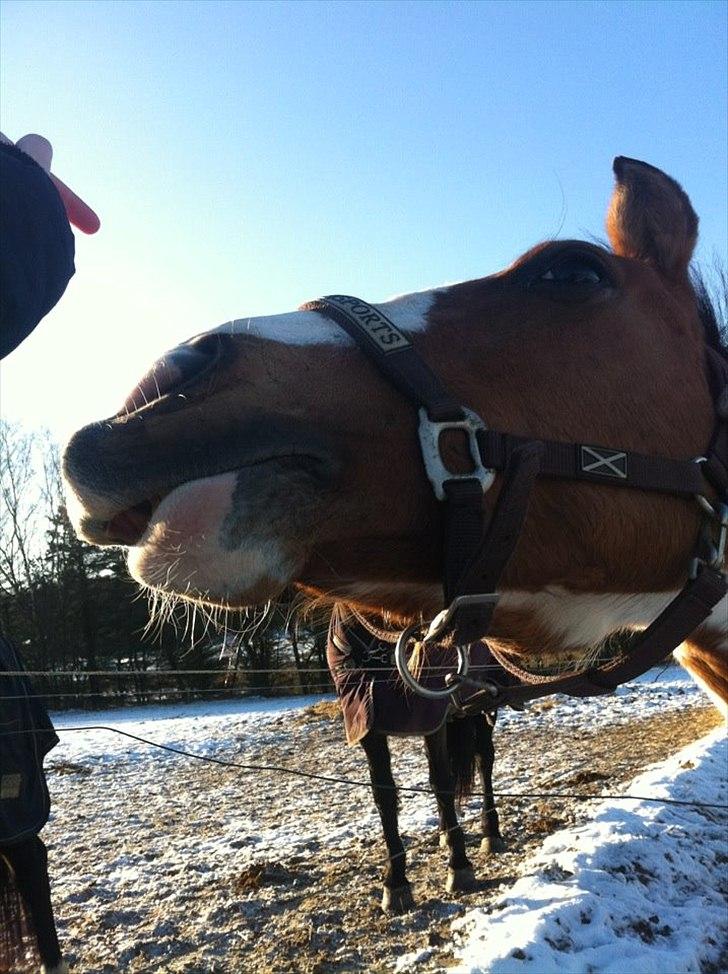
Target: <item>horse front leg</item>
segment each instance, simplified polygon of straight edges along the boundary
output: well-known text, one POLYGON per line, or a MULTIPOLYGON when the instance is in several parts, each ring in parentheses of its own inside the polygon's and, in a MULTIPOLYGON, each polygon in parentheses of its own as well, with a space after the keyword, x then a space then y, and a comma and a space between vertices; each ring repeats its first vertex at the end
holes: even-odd
POLYGON ((451 770, 447 744, 447 729, 444 722, 439 730, 425 737, 425 744, 429 765, 429 780, 436 797, 439 812, 441 832, 445 834, 450 852, 446 888, 450 892, 469 889, 473 886, 475 879, 472 865, 466 854, 464 833, 458 822, 455 804, 455 778, 451 770))
POLYGON ((483 804, 481 812, 481 852, 491 854, 503 852, 506 847, 500 832, 499 819, 493 792, 492 776, 495 756, 493 741, 493 733, 497 717, 497 712, 473 716, 475 727, 476 753, 483 793, 483 804))
POLYGON ((42 965, 41 970, 42 974, 67 974, 68 968, 62 957, 53 914, 47 865, 48 861, 46 848, 42 840, 37 836, 33 837, 19 844, 3 847, 3 854, 13 870, 15 882, 23 904, 29 926, 35 935, 42 965))
POLYGON ((372 731, 367 734, 360 742, 366 754, 375 803, 379 812, 388 853, 388 865, 385 872, 381 907, 384 912, 402 913, 415 906, 411 888, 406 876, 406 855, 398 828, 398 798, 391 770, 391 758, 386 736, 372 731))

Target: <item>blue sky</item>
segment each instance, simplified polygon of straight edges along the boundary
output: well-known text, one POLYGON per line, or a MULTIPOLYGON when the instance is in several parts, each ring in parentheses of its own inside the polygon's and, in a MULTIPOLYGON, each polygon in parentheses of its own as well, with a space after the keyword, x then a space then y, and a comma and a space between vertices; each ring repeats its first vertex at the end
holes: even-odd
POLYGON ((324 292, 350 292, 371 300, 496 271, 544 237, 600 235, 612 183, 611 160, 618 153, 648 160, 682 181, 701 218, 700 258, 727 253, 727 5, 721 2, 333 2, 95 2, 4 0, 0 15, 0 128, 12 139, 34 130, 52 139, 55 171, 96 208, 103 222, 99 235, 77 241, 77 274, 60 304, 1 368, 0 410, 5 418, 51 427, 56 436, 112 411, 153 358, 178 341, 234 317, 286 311, 324 292))

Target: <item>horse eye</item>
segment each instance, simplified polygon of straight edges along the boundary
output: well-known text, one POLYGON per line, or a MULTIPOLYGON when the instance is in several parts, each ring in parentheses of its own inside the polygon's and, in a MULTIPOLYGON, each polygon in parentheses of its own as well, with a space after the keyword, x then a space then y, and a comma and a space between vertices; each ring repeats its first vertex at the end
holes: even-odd
POLYGON ((538 277, 538 283, 543 283, 560 286, 579 285, 596 286, 604 282, 605 276, 601 269, 592 262, 582 258, 575 257, 562 260, 538 277))

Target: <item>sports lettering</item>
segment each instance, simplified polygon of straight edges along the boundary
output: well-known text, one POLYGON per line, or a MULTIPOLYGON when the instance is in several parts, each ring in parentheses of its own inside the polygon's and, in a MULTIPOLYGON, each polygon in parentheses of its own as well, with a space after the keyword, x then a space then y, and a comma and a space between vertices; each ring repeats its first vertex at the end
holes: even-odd
POLYGON ((370 340, 384 352, 390 352, 411 346, 410 340, 387 318, 376 309, 357 298, 344 295, 327 296, 326 301, 338 307, 340 311, 344 312, 352 325, 366 334, 370 340))

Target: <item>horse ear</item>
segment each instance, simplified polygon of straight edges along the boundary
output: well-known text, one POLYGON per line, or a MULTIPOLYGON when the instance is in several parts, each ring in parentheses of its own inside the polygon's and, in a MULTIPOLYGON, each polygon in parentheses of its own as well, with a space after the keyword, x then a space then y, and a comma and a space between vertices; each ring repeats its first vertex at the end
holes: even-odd
POLYGON ((677 182, 657 168, 637 160, 619 156, 614 160, 613 167, 617 182, 607 214, 607 231, 614 251, 617 255, 647 261, 670 278, 677 279, 685 277, 697 238, 698 220, 687 195, 677 182))

